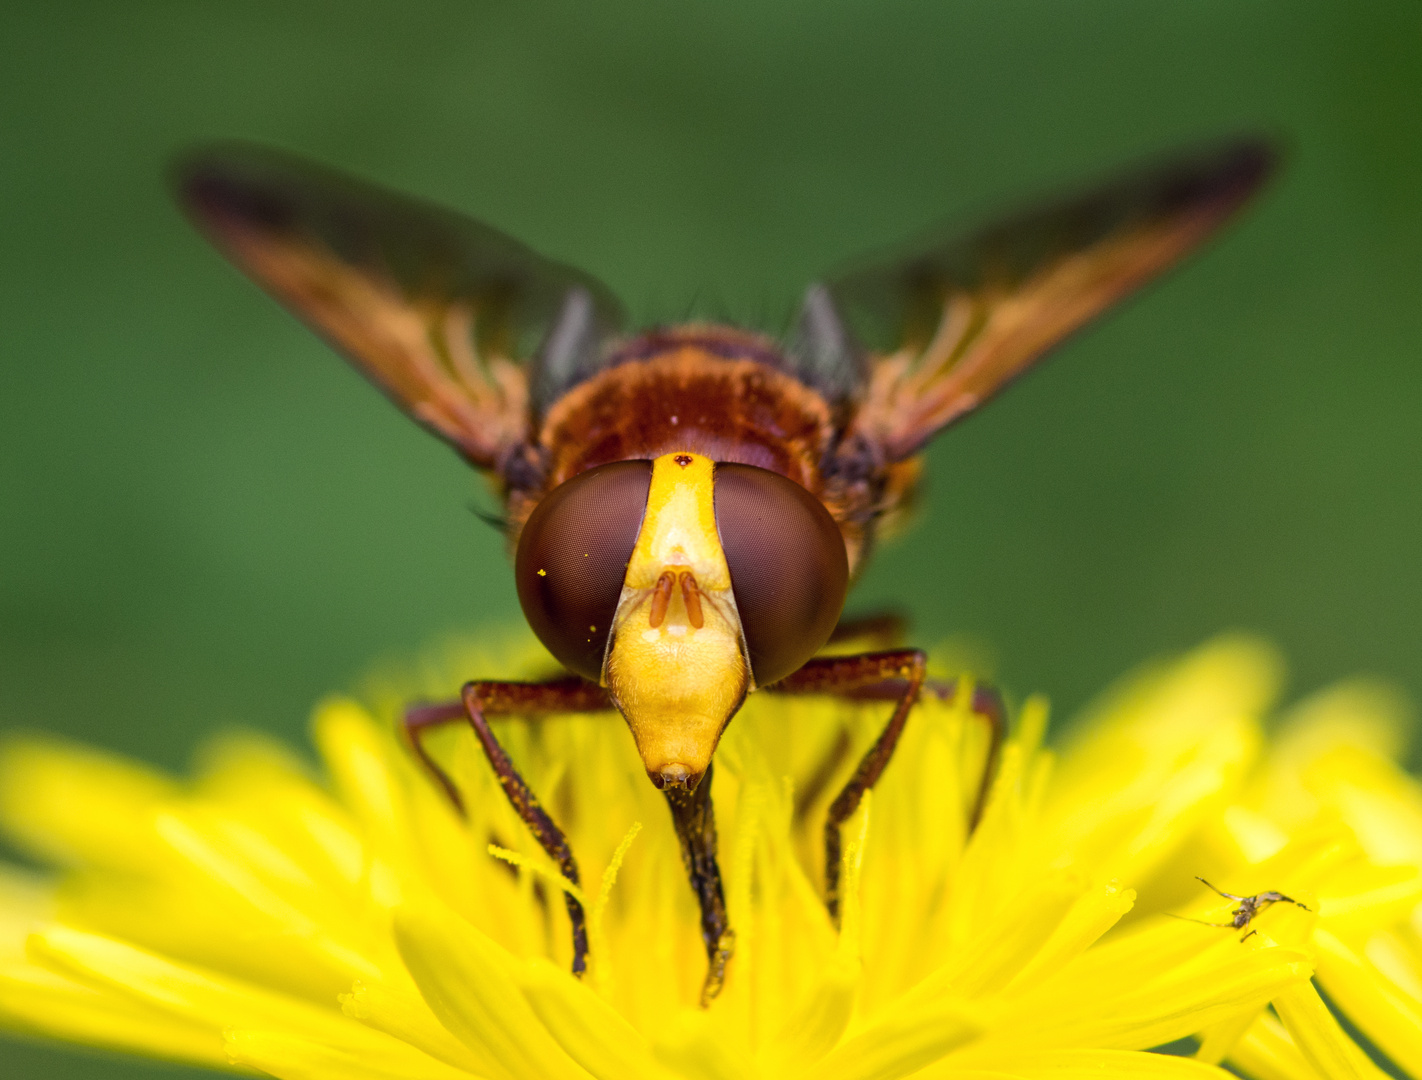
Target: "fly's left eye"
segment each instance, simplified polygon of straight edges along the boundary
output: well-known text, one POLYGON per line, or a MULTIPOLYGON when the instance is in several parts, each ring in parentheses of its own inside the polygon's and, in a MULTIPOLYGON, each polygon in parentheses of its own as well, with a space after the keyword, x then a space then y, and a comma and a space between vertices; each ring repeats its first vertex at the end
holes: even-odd
POLYGON ((650 461, 624 461, 601 466, 575 476, 550 492, 536 507, 521 532, 515 562, 515 577, 520 603, 531 628, 553 655, 569 669, 594 682, 599 681, 607 639, 646 506, 651 477, 650 461))
POLYGON ((750 657, 751 670, 757 685, 766 686, 796 671, 825 644, 840 618, 848 585, 848 561, 842 534, 823 504, 800 485, 779 474, 744 464, 718 464, 715 471, 714 500, 717 524, 750 657))

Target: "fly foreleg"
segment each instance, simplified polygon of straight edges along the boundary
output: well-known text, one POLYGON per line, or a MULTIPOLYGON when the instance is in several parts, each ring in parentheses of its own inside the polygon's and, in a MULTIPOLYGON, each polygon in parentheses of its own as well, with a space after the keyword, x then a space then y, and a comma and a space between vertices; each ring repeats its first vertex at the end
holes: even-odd
MULTIPOLYGON (((449 775, 435 762, 423 745, 422 736, 431 728, 463 718, 469 721, 508 801, 546 853, 557 864, 563 877, 575 886, 581 885, 577 863, 566 837, 515 768, 487 722, 490 715, 515 715, 529 717, 552 713, 596 711, 612 707, 604 689, 575 676, 543 683, 476 681, 465 684, 459 702, 411 708, 405 716, 404 729, 414 753, 441 786, 463 817, 467 815, 461 795, 449 775)), ((585 971, 588 947, 585 914, 581 903, 569 892, 563 892, 572 930, 573 974, 580 975, 585 971)))
MULTIPOLYGON (((824 694, 859 700, 892 699, 896 704, 886 725, 830 806, 825 826, 825 903, 836 925, 840 917, 840 881, 842 850, 842 827, 883 773, 893 755, 913 705, 925 689, 941 699, 951 698, 957 691, 956 679, 925 684, 926 658, 922 650, 908 649, 839 657, 823 657, 810 660, 803 668, 766 690, 779 693, 824 694)), ((971 710, 989 724, 989 743, 981 779, 968 818, 969 835, 976 826, 983 810, 1005 734, 1006 714, 999 694, 989 686, 975 686, 971 710)))

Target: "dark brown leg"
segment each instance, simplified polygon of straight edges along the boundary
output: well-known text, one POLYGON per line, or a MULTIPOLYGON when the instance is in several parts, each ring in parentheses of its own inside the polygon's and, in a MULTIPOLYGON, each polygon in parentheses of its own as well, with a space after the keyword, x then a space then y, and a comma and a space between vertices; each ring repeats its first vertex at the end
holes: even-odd
MULTIPOLYGON (((575 677, 543 683, 471 682, 463 687, 461 702, 413 708, 406 715, 405 730, 415 753, 464 815, 463 800, 451 779, 433 760, 422 744, 422 734, 429 728, 464 717, 468 719, 509 802, 568 881, 580 886, 579 869, 567 840, 510 761, 488 725, 486 716, 514 714, 528 716, 558 712, 594 711, 611 707, 604 689, 575 677)), ((581 903, 567 892, 563 893, 572 929, 574 975, 581 975, 586 969, 587 940, 585 916, 581 903)))
MULTIPOLYGON (((864 643, 878 649, 897 647, 906 636, 908 623, 906 616, 896 612, 884 611, 842 620, 837 624, 826 645, 831 647, 850 642, 864 643)), ((824 791, 844 762, 852 747, 848 732, 841 730, 828 752, 806 781, 795 793, 794 815, 796 820, 802 820, 824 791)))
MULTIPOLYGON (((970 837, 982 818, 1007 732, 1007 717, 1006 706, 999 691, 992 685, 974 684, 971 711, 989 724, 989 743, 978 788, 968 820, 968 834, 970 837)), ((952 699, 958 686, 955 679, 934 686, 934 692, 943 700, 952 699)))
POLYGON ((410 707, 405 714, 403 727, 406 738, 415 756, 446 794, 461 816, 467 818, 467 813, 461 793, 446 772, 436 763, 423 744, 423 735, 429 729, 467 717, 463 701, 410 707))
MULTIPOLYGON (((859 806, 865 792, 873 787, 890 761, 912 707, 923 688, 944 700, 956 693, 956 680, 925 685, 925 654, 919 650, 896 650, 855 656, 818 658, 767 690, 780 693, 827 694, 859 700, 895 699, 895 708, 878 739, 861 760, 854 774, 831 804, 825 827, 826 906, 837 924, 840 913, 839 883, 842 853, 841 827, 859 806)), ((990 740, 982 777, 969 816, 970 833, 980 819, 1005 733, 1005 711, 999 695, 991 687, 976 687, 972 708, 990 724, 990 740)))
POLYGON ((676 831, 681 843, 684 865, 700 906, 702 935, 708 957, 708 968, 699 1003, 705 1009, 723 987, 726 967, 734 949, 734 932, 730 929, 717 857, 717 837, 711 791, 713 766, 709 766, 695 790, 671 788, 664 790, 676 831))

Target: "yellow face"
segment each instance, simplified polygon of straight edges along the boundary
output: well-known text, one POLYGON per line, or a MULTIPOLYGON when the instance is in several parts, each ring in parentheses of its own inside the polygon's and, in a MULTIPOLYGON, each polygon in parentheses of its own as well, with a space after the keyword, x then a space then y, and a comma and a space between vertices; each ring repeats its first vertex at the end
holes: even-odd
POLYGON ((713 461, 701 455, 682 451, 655 459, 642 526, 628 564, 603 674, 613 700, 628 722, 650 778, 657 787, 695 787, 707 768, 721 733, 751 687, 741 624, 716 523, 713 493, 713 461))

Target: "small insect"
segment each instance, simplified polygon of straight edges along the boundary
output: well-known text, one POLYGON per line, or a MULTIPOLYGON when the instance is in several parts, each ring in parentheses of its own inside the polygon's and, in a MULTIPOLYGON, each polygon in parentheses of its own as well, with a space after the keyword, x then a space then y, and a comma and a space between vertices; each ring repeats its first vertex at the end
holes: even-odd
MULTIPOLYGON (((862 572, 875 539, 906 507, 921 475, 921 451, 935 433, 974 410, 1063 338, 1186 255, 1233 215, 1270 173, 1274 156, 1264 143, 1246 138, 1168 160, 960 239, 928 242, 906 257, 812 283, 786 338, 703 322, 626 331, 622 307, 606 287, 580 271, 549 261, 489 226, 270 150, 233 144, 196 152, 176 168, 178 196, 200 229, 238 266, 322 334, 415 419, 489 477, 500 498, 520 604, 535 634, 570 674, 541 683, 469 681, 459 701, 411 708, 404 723, 411 749, 461 810, 460 794, 421 743, 432 726, 469 721, 511 804, 568 880, 578 882, 578 865, 565 836, 500 746, 488 719, 614 708, 625 718, 650 780, 667 799, 700 913, 708 964, 702 1002, 718 993, 734 946, 718 867, 711 778, 718 739, 749 693, 822 694, 894 702, 884 729, 830 805, 825 826, 825 905, 839 919, 840 829, 884 771, 919 694, 952 695, 955 686, 926 681, 924 653, 893 646, 902 627, 891 616, 840 623, 848 586, 862 572), (882 647, 856 656, 817 656, 829 642, 854 638, 882 647)), ((992 733, 971 822, 980 814, 1006 721, 997 693, 980 685, 971 702, 992 733)), ((575 974, 586 968, 584 911, 567 893, 575 974)))
POLYGON ((1268 891, 1250 896, 1241 896, 1224 892, 1202 877, 1196 876, 1198 880, 1220 896, 1226 899, 1238 902, 1229 922, 1211 922, 1195 919, 1187 919, 1203 925, 1220 928, 1243 929, 1247 931, 1240 939, 1241 943, 1258 931, 1251 928, 1251 923, 1261 912, 1276 903, 1283 902, 1296 906, 1305 911, 1313 910, 1302 903, 1286 895, 1276 891, 1268 891))

